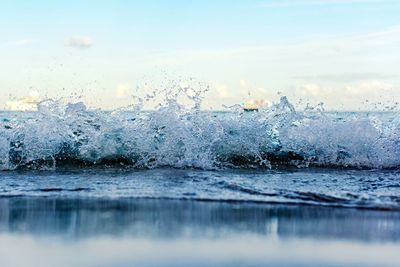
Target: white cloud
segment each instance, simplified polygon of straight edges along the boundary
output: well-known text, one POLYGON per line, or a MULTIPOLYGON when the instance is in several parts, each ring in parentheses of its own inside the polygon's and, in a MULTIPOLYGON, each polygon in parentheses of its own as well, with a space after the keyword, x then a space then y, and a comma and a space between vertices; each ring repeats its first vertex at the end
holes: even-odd
POLYGON ((345 89, 348 94, 355 95, 369 95, 382 94, 394 88, 391 84, 383 82, 376 80, 369 80, 371 81, 367 81, 353 85, 346 86, 345 89))
POLYGON ((248 88, 248 82, 247 84, 246 80, 242 79, 240 81, 241 88, 242 87, 246 89, 248 88))
POLYGON ((66 43, 67 46, 75 48, 79 48, 83 49, 92 47, 93 46, 93 42, 91 38, 87 36, 74 36, 76 37, 71 37, 66 43))
POLYGON ((30 91, 28 96, 26 96, 19 98, 15 100, 7 101, 6 104, 6 108, 7 110, 16 111, 33 111, 37 110, 37 106, 40 101, 40 96, 38 92, 36 91, 30 91))
POLYGON ((124 99, 128 97, 129 97, 131 87, 127 84, 119 84, 116 89, 116 98, 120 99, 124 99))
POLYGON ((309 83, 302 85, 297 92, 299 95, 304 96, 320 98, 329 96, 333 94, 334 93, 332 89, 331 88, 323 87, 317 84, 312 83, 309 83))
POLYGON ((302 101, 306 100, 308 104, 315 105, 315 101, 319 103, 322 102, 325 104, 325 108, 333 110, 355 110, 359 109, 366 110, 388 110, 392 102, 398 99, 398 93, 396 93, 396 88, 391 84, 377 80, 369 80, 367 81, 351 83, 344 86, 329 86, 310 83, 302 85, 295 90, 295 97, 302 101), (384 106, 380 104, 384 102, 384 106))
POLYGON ((349 84, 345 86, 337 87, 327 87, 312 83, 305 84, 300 87, 297 91, 297 95, 307 97, 312 97, 323 100, 328 98, 337 99, 341 96, 350 98, 353 97, 363 97, 368 98, 387 93, 394 88, 391 84, 377 80, 370 80, 361 82, 349 84))
POLYGON ((219 84, 215 86, 217 92, 219 96, 219 97, 223 98, 227 98, 231 95, 230 94, 228 90, 226 85, 219 84))
POLYGON ((309 75, 293 77, 293 78, 298 79, 312 81, 334 82, 335 83, 346 83, 350 82, 363 81, 373 79, 392 79, 399 78, 400 76, 400 75, 396 74, 379 73, 369 72, 361 72, 359 73, 347 73, 331 74, 309 75))

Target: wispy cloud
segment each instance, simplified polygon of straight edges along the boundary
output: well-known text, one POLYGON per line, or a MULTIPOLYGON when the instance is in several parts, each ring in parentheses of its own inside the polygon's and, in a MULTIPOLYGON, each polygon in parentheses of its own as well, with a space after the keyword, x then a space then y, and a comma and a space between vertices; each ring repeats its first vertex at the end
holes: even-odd
POLYGON ((314 75, 306 76, 300 76, 294 77, 292 78, 310 81, 316 81, 337 82, 351 82, 375 79, 380 79, 382 80, 398 78, 400 77, 400 75, 393 74, 375 73, 370 73, 364 72, 366 73, 353 73, 331 74, 314 75))
MULTIPOLYGON (((254 46, 234 46, 226 49, 204 50, 170 50, 165 53, 160 53, 153 56, 155 61, 161 64, 166 62, 173 64, 179 58, 181 62, 217 60, 247 58, 268 58, 269 61, 294 60, 308 58, 310 54, 320 56, 330 56, 339 54, 353 56, 362 53, 370 53, 370 49, 374 49, 380 53, 389 49, 396 49, 395 45, 400 42, 400 24, 377 31, 363 32, 353 32, 337 34, 322 34, 296 41, 281 42, 269 43, 264 45, 254 46)), ((371 77, 375 79, 381 77, 371 77)))
POLYGON ((391 3, 395 3, 395 1, 391 0, 278 0, 273 0, 269 1, 266 1, 261 4, 262 7, 287 7, 310 6, 316 6, 337 5, 343 5, 366 4, 374 4, 391 3))
POLYGON ((66 45, 70 47, 76 48, 85 49, 92 47, 94 43, 93 42, 91 38, 87 36, 76 36, 70 38, 66 41, 66 45))
POLYGON ((11 46, 24 46, 32 44, 37 42, 37 40, 33 39, 21 39, 12 41, 6 43, 6 45, 11 46))

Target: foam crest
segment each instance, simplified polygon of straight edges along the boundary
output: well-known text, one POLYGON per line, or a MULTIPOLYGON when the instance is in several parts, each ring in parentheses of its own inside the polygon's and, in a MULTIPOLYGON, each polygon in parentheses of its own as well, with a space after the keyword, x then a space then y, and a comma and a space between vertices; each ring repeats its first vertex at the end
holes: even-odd
POLYGON ((282 97, 278 103, 269 108, 260 109, 259 112, 243 112, 240 108, 224 112, 206 112, 200 110, 202 92, 186 87, 173 94, 166 91, 166 100, 153 111, 143 111, 142 107, 143 99, 128 109, 109 112, 98 110, 88 110, 83 102, 64 103, 50 99, 40 103, 36 113, 2 113, 0 124, 0 169, 11 170, 20 168, 53 169, 66 164, 81 167, 103 164, 107 165, 126 166, 133 168, 154 168, 161 167, 210 169, 227 168, 269 168, 279 166, 289 166, 304 167, 313 166, 332 167, 377 168, 400 168, 400 121, 397 114, 363 114, 327 113, 322 110, 307 110, 299 113, 286 97, 282 97), (189 108, 179 103, 177 99, 183 96, 193 103, 189 108))

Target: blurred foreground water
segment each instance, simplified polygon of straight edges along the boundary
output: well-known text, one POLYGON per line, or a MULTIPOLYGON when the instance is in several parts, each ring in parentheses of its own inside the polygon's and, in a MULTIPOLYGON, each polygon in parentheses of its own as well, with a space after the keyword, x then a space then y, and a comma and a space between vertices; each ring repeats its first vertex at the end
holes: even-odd
POLYGON ((85 169, 86 170, 4 172, 0 174, 0 265, 5 267, 12 266, 398 266, 400 259, 400 212, 394 201, 382 196, 383 192, 396 196, 398 188, 393 186, 398 180, 397 174, 393 172, 319 170, 225 171, 176 170, 172 169, 139 170, 85 169), (364 194, 360 189, 346 200, 340 200, 341 196, 367 184, 376 183, 375 188, 364 194))

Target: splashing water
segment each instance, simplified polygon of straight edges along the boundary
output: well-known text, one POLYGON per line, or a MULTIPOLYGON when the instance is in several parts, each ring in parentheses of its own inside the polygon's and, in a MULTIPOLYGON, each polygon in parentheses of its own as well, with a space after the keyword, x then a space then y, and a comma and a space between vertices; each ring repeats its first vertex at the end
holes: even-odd
POLYGON ((327 167, 376 168, 400 168, 400 121, 397 113, 372 114, 362 113, 328 113, 321 110, 307 110, 299 113, 286 97, 282 97, 279 102, 271 107, 248 113, 241 109, 231 110, 227 112, 206 112, 200 110, 203 90, 194 90, 189 87, 181 87, 178 91, 164 90, 166 100, 153 111, 143 111, 143 98, 129 109, 110 112, 99 110, 88 110, 82 102, 64 104, 60 101, 48 100, 41 102, 38 106, 38 113, 1 113, 0 130, 0 169, 7 170, 26 168, 54 169, 63 165, 75 165, 81 167, 102 164, 128 166, 132 168, 152 168, 163 167, 213 169, 226 168, 270 168, 282 166, 306 167, 311 166, 327 167), (194 103, 189 108, 177 102, 182 95, 194 103))

